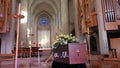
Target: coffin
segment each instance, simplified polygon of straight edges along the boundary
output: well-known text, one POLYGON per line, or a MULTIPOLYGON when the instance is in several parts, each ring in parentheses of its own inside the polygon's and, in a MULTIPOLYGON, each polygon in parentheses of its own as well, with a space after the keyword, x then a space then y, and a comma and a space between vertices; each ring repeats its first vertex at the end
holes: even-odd
POLYGON ((63 63, 72 64, 82 64, 87 62, 87 57, 86 48, 86 44, 84 43, 79 44, 81 43, 70 43, 67 45, 60 46, 54 50, 54 61, 63 63))

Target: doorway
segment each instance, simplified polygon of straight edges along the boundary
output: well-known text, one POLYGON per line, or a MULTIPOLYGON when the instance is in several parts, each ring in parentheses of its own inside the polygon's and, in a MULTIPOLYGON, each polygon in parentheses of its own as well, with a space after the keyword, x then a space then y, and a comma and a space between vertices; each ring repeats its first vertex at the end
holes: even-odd
POLYGON ((100 49, 99 44, 99 39, 98 41, 99 37, 98 39, 98 33, 97 32, 93 33, 90 37, 90 46, 91 54, 100 54, 100 50, 98 49, 100 49))

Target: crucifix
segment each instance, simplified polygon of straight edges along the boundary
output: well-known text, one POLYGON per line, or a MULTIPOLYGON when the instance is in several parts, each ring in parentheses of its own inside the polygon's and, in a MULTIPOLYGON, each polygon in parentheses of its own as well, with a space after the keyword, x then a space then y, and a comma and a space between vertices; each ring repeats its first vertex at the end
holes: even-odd
POLYGON ((19 2, 18 9, 18 13, 14 15, 14 18, 17 19, 17 34, 16 41, 16 45, 15 58, 15 68, 18 68, 18 50, 19 38, 20 26, 20 19, 25 17, 19 13, 22 13, 20 12, 21 4, 19 2))

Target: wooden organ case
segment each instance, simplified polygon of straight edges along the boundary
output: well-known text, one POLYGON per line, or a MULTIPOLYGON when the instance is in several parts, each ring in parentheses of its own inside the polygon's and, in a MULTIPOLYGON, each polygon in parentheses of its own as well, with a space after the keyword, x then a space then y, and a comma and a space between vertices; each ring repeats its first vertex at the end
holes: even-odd
POLYGON ((104 20, 105 30, 118 30, 118 25, 120 25, 120 0, 102 0, 102 2, 103 14, 104 20))
MULTIPOLYGON (((120 48, 119 50, 120 45, 119 47, 120 41, 119 43, 120 39, 120 0, 101 0, 102 8, 102 14, 103 18, 104 30, 107 32, 110 50, 115 51, 116 51, 117 58, 118 57, 120 57, 120 48)), ((79 29, 81 33, 85 33, 90 32, 90 34, 95 33, 93 32, 98 32, 98 28, 99 24, 98 26, 97 16, 97 12, 96 10, 100 8, 96 8, 97 4, 96 6, 96 0, 78 0, 78 9, 79 25, 79 29), (87 30, 89 29, 90 31, 87 30), (97 30, 96 28, 97 26, 97 30), (95 27, 95 31, 94 29, 95 27)))
POLYGON ((109 57, 107 60, 115 60, 117 57, 118 59, 117 60, 119 60, 120 56, 120 48, 119 50, 120 45, 119 47, 120 41, 119 43, 120 39, 120 27, 119 29, 120 25, 120 0, 102 0, 102 4, 103 14, 104 20, 105 30, 107 30, 108 35, 108 39, 110 39, 110 44, 109 42, 110 46, 109 57), (113 59, 111 59, 112 57, 113 59))
POLYGON ((96 0, 78 0, 78 11, 79 23, 80 29, 79 27, 80 32, 85 33, 89 32, 88 31, 88 28, 91 32, 93 29, 91 29, 98 26, 97 18, 96 7, 96 0))
POLYGON ((10 28, 11 19, 12 9, 12 0, 0 0, 0 33, 4 33, 9 32, 10 28))

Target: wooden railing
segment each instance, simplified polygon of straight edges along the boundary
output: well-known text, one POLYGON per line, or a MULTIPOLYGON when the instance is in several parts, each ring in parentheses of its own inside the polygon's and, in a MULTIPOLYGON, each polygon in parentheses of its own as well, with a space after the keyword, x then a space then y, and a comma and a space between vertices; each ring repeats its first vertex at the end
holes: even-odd
POLYGON ((12 61, 12 68, 14 68, 14 64, 15 56, 14 54, 0 54, 0 62, 0 66, 4 64, 1 63, 3 61, 12 61))
MULTIPOLYGON (((37 56, 38 55, 39 47, 33 47, 31 48, 31 52, 30 52, 30 48, 26 48, 22 47, 23 48, 19 48, 18 53, 18 57, 30 57, 30 53, 31 53, 31 56, 37 56)), ((15 54, 15 50, 16 49, 12 50, 12 53, 15 54)), ((41 50, 41 52, 42 52, 42 51, 41 50)))

